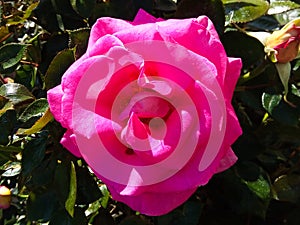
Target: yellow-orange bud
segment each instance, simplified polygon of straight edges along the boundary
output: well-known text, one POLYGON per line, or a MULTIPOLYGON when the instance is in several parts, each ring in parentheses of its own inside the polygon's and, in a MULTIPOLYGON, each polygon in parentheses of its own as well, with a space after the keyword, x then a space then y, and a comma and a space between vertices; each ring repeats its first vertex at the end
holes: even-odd
POLYGON ((9 208, 11 203, 11 193, 10 189, 9 189, 5 186, 0 186, 0 208, 5 209, 9 208))
POLYGON ((291 21, 285 25, 282 29, 278 31, 274 31, 267 39, 265 45, 267 54, 273 62, 286 63, 291 61, 296 58, 299 52, 300 38, 300 18, 298 18, 291 21))

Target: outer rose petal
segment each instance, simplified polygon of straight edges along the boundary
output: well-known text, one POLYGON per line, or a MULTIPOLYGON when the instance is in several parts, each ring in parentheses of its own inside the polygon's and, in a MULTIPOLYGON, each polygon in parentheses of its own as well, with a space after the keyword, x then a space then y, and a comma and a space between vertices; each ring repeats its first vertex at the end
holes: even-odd
POLYGON ((170 212, 170 209, 173 209, 179 206, 184 202, 195 192, 197 188, 192 189, 180 192, 156 193, 146 192, 137 196, 132 196, 120 195, 118 192, 110 191, 114 199, 118 201, 124 202, 134 210, 142 212, 147 212, 147 215, 152 216, 158 216, 170 212))
POLYGON ((63 123, 64 118, 63 117, 61 107, 61 103, 63 95, 63 93, 61 85, 59 85, 54 88, 50 89, 47 94, 48 94, 48 100, 51 111, 54 117, 58 122, 63 123))
POLYGON ((163 19, 157 18, 154 17, 142 9, 139 9, 139 10, 132 23, 130 24, 136 25, 148 23, 154 23, 159 21, 163 21, 163 19))
POLYGON ((76 143, 75 136, 72 132, 68 130, 63 136, 60 142, 60 143, 74 155, 79 158, 81 157, 81 154, 76 143))

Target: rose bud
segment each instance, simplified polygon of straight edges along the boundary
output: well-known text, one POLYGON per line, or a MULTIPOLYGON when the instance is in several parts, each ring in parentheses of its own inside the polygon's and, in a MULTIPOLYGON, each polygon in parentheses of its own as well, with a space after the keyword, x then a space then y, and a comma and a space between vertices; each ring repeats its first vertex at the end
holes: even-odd
POLYGON ((2 209, 6 209, 10 207, 11 201, 11 191, 5 186, 0 186, 0 208, 2 209))
POLYGON ((281 30, 275 31, 267 38, 265 45, 265 49, 269 57, 273 62, 286 63, 291 61, 296 58, 299 52, 300 36, 300 18, 298 18, 291 21, 284 26, 281 30))

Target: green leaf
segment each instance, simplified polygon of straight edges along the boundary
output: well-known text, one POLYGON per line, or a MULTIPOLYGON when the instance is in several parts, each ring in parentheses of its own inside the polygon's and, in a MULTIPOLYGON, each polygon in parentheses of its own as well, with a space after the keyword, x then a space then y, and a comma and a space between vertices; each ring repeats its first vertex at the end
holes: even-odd
POLYGON ((49 109, 49 107, 47 99, 43 98, 41 98, 36 100, 29 105, 27 107, 20 116, 19 119, 21 122, 25 122, 34 117, 39 117, 43 116, 45 112, 49 109))
POLYGON ((68 197, 65 203, 65 207, 68 212, 72 218, 73 216, 74 218, 74 209, 76 200, 77 186, 76 174, 75 167, 73 162, 71 162, 70 178, 69 193, 68 197))
POLYGON ((27 46, 28 45, 14 43, 10 43, 0 47, 0 71, 1 73, 5 73, 6 70, 18 64, 22 58, 26 50, 27 46))
POLYGON ((53 117, 51 113, 49 108, 48 108, 42 117, 38 119, 32 127, 28 129, 22 129, 20 128, 17 132, 18 135, 28 135, 36 133, 43 129, 51 120, 52 122, 53 117))
POLYGON ((4 165, 3 170, 4 170, 6 171, 2 174, 0 175, 3 177, 13 177, 19 175, 21 171, 21 163, 19 162, 9 162, 9 163, 4 165))
POLYGON ((70 66, 75 60, 74 51, 76 50, 72 49, 65 49, 58 53, 54 58, 50 64, 45 76, 45 85, 47 90, 48 90, 60 84, 61 82, 61 78, 64 73, 70 66))
POLYGON ((78 196, 77 197, 76 204, 82 205, 85 204, 89 204, 96 201, 97 200, 102 196, 101 192, 95 180, 92 176, 88 169, 85 167, 78 167, 80 166, 76 167, 77 185, 77 192, 78 196), (88 185, 85 184, 90 184, 88 185))
POLYGON ((248 35, 242 32, 233 31, 229 31, 224 34, 221 40, 224 45, 226 51, 229 56, 241 58, 243 63, 243 70, 246 71, 250 71, 252 67, 253 68, 257 68, 257 65, 262 64, 265 56, 264 47, 260 41, 255 38, 248 35))
POLYGON ((268 11, 268 14, 271 15, 278 14, 295 9, 296 9, 300 8, 300 5, 292 1, 286 0, 282 1, 282 0, 280 1, 273 1, 270 3, 270 7, 268 11))
POLYGON ((47 132, 41 132, 34 137, 30 138, 30 140, 25 144, 22 157, 22 173, 24 177, 29 176, 32 171, 39 166, 43 159, 44 159, 46 150, 48 134, 47 132))
POLYGON ((75 11, 81 16, 85 18, 87 18, 91 15, 92 11, 96 4, 96 0, 70 0, 72 6, 75 11))
POLYGON ((106 185, 101 185, 100 188, 101 194, 102 192, 103 197, 101 197, 101 205, 103 208, 107 208, 109 199, 110 199, 110 192, 108 190, 106 185))
POLYGON ((278 106, 282 99, 282 95, 278 94, 273 94, 263 93, 262 98, 262 104, 265 110, 272 115, 273 113, 274 108, 278 106))
POLYGON ((9 31, 8 26, 1 26, 0 29, 0 42, 1 42, 11 35, 11 33, 9 31))
POLYGON ((56 210, 53 214, 50 221, 49 225, 73 225, 71 216, 64 210, 56 210))
POLYGON ((80 29, 74 30, 68 32, 70 37, 69 46, 71 48, 76 48, 76 54, 75 52, 76 59, 77 59, 86 52, 89 37, 90 33, 90 29, 88 28, 84 28, 80 29))
POLYGON ((20 84, 14 83, 9 83, 2 85, 0 88, 0 95, 3 96, 8 99, 14 104, 12 105, 21 105, 29 103, 33 101, 34 101, 35 97, 29 91, 26 87, 20 84))
POLYGON ((269 7, 269 5, 267 1, 263 0, 222 0, 223 3, 225 8, 225 14, 226 22, 229 23, 243 23, 247 22, 252 21, 264 15, 267 11, 269 7))
POLYGON ((276 193, 277 197, 278 200, 282 201, 286 201, 294 203, 296 203, 300 201, 300 176, 297 174, 290 174, 288 175, 283 175, 276 179, 274 183, 273 187, 276 193))
POLYGON ((27 215, 29 220, 34 221, 45 221, 43 222, 49 221, 56 206, 57 202, 56 196, 54 191, 52 190, 43 190, 43 191, 39 193, 31 192, 28 199, 27 206, 27 215))
POLYGON ((28 6, 25 12, 24 11, 22 16, 16 15, 13 16, 12 19, 8 19, 7 24, 12 25, 16 25, 24 23, 31 15, 32 11, 39 5, 39 1, 35 2, 28 6))
POLYGON ((251 191, 255 193, 258 197, 264 200, 269 200, 271 196, 271 191, 269 182, 264 178, 263 178, 261 174, 258 179, 255 181, 244 181, 245 183, 251 191))
POLYGON ((0 143, 1 145, 5 145, 8 144, 9 140, 9 136, 13 134, 13 131, 15 127, 17 121, 16 120, 16 114, 15 110, 7 110, 0 118, 0 143))

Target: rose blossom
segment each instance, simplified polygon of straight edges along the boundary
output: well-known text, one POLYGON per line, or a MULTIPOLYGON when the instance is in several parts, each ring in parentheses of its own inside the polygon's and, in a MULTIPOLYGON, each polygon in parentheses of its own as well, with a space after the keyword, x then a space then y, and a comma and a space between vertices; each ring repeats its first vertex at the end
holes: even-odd
POLYGON ((167 213, 187 200, 200 185, 205 185, 214 174, 222 171, 233 165, 237 159, 230 147, 241 133, 240 127, 231 104, 231 100, 235 85, 240 73, 241 61, 227 56, 211 21, 205 15, 195 19, 172 19, 164 21, 153 17, 140 9, 133 22, 110 18, 100 18, 92 28, 86 53, 67 70, 60 85, 48 91, 48 98, 51 110, 54 116, 67 130, 61 141, 62 145, 75 155, 84 159, 95 173, 108 187, 114 199, 125 203, 135 210, 148 215, 161 215, 167 213))

